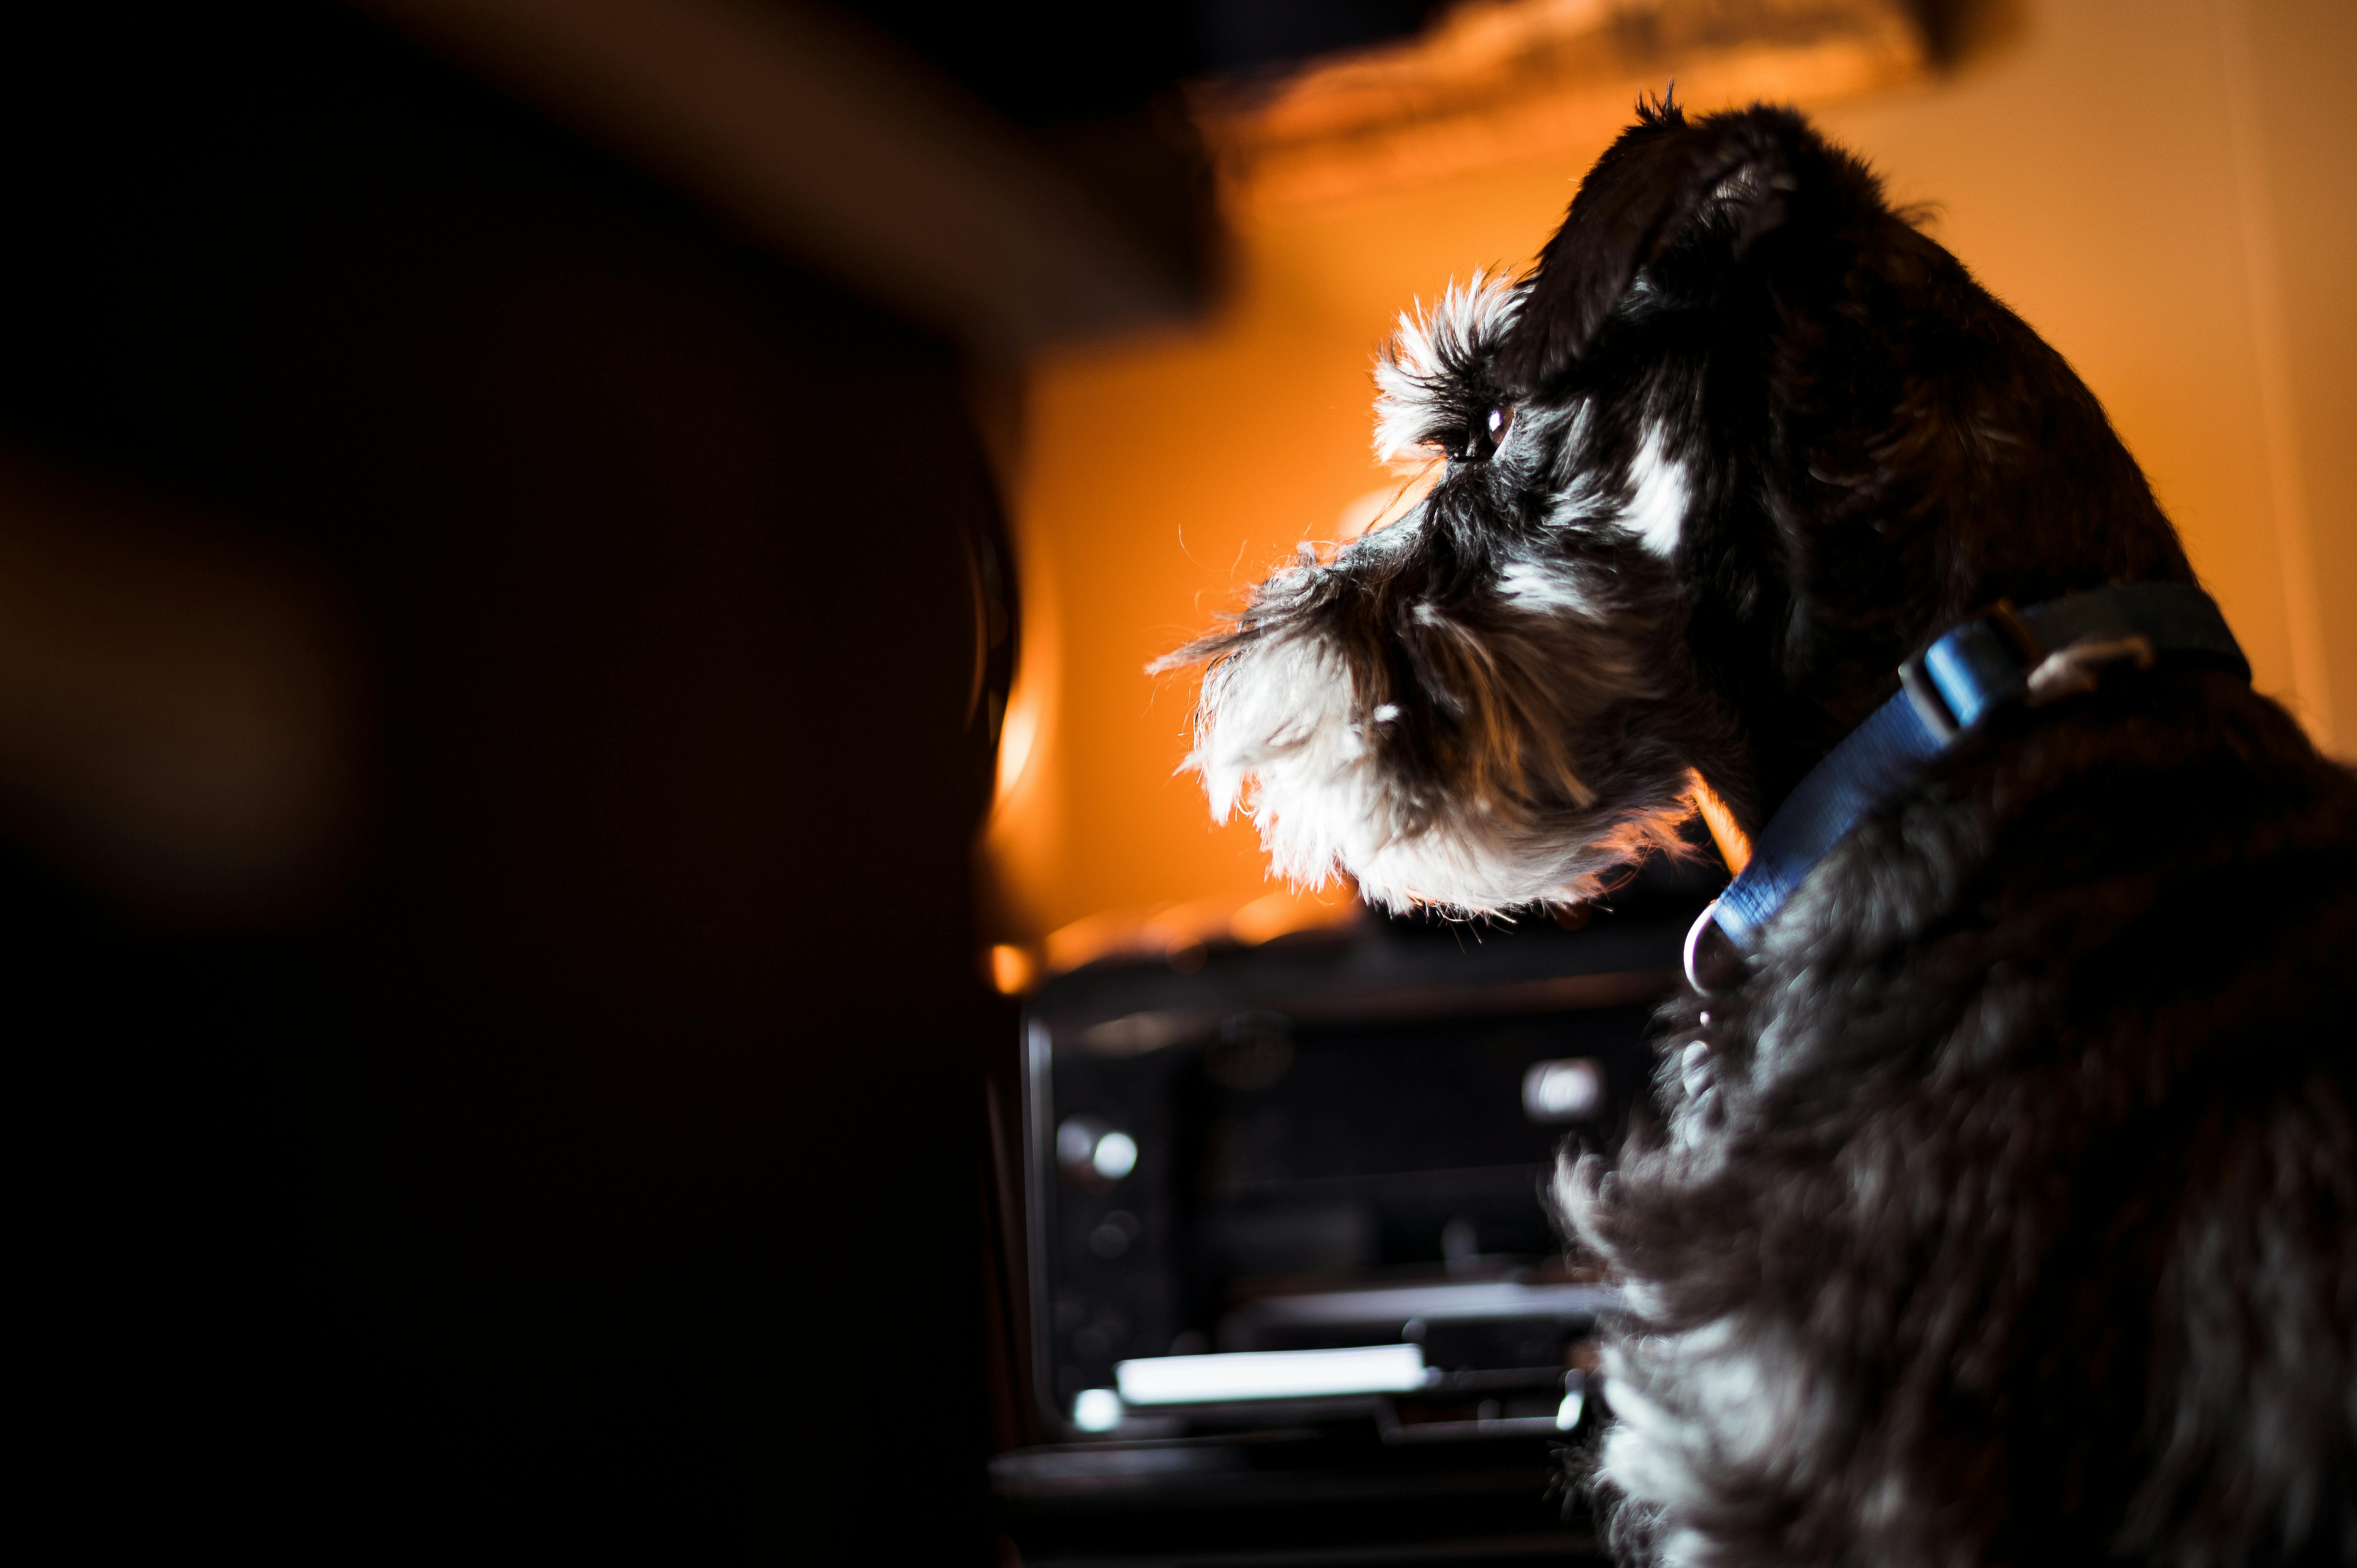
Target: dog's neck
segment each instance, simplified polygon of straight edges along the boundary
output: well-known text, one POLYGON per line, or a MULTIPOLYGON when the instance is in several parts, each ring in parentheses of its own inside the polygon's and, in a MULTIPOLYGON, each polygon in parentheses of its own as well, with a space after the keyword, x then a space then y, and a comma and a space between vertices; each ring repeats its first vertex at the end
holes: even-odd
POLYGON ((2018 705, 2036 707, 2093 690, 2103 671, 2120 662, 2148 670, 2159 659, 2225 669, 2247 682, 2250 666, 2213 601, 2190 584, 2141 584, 2112 586, 2018 608, 2003 600, 1942 636, 1899 669, 1901 689, 1833 747, 1774 811, 1753 854, 1746 843, 1734 883, 1697 920, 1685 943, 1686 976, 1698 991, 1712 992, 1729 979, 1735 961, 1809 873, 1858 822, 1905 789, 1934 758, 1998 713, 2018 705))

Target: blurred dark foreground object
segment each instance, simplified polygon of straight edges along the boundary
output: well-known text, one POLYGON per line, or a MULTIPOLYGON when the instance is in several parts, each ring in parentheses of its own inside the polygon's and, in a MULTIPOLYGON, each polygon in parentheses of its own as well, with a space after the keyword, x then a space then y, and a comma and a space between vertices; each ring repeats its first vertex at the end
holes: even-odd
POLYGON ((0 252, 0 934, 23 1238, 15 1265, 38 1497, 71 1510, 78 1535, 397 1547, 488 1526, 557 1540, 640 1520, 673 1550, 705 1534, 929 1564, 987 1559, 985 1455, 1024 1436, 983 1204, 985 1074, 1014 1074, 1015 1016, 979 983, 970 859, 1017 634, 993 471, 1015 446, 1009 372, 1039 344, 1175 317, 1209 297, 1217 250, 1208 174, 1170 90, 1205 61, 1189 27, 1147 35, 1108 79, 1074 38, 1042 38, 1047 68, 996 93, 987 61, 888 6, 857 19, 732 0, 386 0, 377 6, 94 5, 12 15, 0 32, 9 242, 0 252))

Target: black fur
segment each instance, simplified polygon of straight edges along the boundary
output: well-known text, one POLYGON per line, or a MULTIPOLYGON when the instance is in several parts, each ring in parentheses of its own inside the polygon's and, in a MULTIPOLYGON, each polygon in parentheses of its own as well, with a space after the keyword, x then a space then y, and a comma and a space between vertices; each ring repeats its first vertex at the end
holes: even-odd
MULTIPOLYGON (((2357 784, 2272 703, 2219 672, 2115 669, 2094 693, 1997 717, 1844 843, 1771 924, 1730 993, 1668 1010, 1662 1128, 1565 1174, 1566 1216, 1629 1280, 1636 1310, 1616 1353, 1621 1421, 1602 1464, 1623 1548, 1677 1563, 1936 1564, 2113 1558, 2183 1566, 2357 1557, 2357 1086, 2341 1005, 2357 931, 2357 784)), ((1527 872, 1578 897, 1681 810, 1684 770, 1698 769, 1751 831, 1825 750, 1896 688, 1896 666, 1975 607, 2126 581, 2192 580, 2174 532, 2091 394, 2056 354, 1884 199, 1868 171, 1774 108, 1697 119, 1655 105, 1603 156, 1519 294, 1468 318, 1455 345, 1394 358, 1391 418, 1451 457, 1448 476, 1397 531, 1279 574, 1232 629, 1189 651, 1209 660, 1200 764, 1260 775, 1265 831, 1359 796, 1318 793, 1330 761, 1397 820, 1361 843, 1339 825, 1310 839, 1343 870, 1405 855, 1431 902, 1489 908, 1512 877, 1449 883, 1448 867, 1508 851, 1482 836, 1506 810, 1527 872), (1487 412, 1512 409, 1493 452, 1487 412), (1293 728, 1234 715, 1295 711, 1293 728)))

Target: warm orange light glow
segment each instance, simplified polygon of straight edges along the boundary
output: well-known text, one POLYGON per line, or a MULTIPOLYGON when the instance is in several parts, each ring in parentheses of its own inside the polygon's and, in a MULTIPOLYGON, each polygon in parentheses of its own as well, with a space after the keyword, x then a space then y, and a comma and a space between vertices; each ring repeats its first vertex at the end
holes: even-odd
POLYGON ((989 949, 988 957, 991 979, 996 989, 1003 994, 1015 995, 1028 991, 1038 976, 1038 964, 1032 955, 1023 948, 1009 944, 997 944, 989 949))
POLYGON ((1385 527, 1407 514, 1428 494, 1443 473, 1445 466, 1437 460, 1426 463, 1421 470, 1401 481, 1384 484, 1354 499, 1340 510, 1336 522, 1336 542, 1351 542, 1368 532, 1385 527))
POLYGON ((1731 875, 1740 875, 1748 865, 1753 852, 1750 841, 1722 798, 1696 772, 1692 775, 1695 801, 1731 875))
POLYGON ((1045 942, 1048 970, 1058 973, 1108 956, 1160 957, 1179 961, 1212 940, 1231 940, 1251 947, 1290 933, 1344 924, 1357 918, 1361 908, 1353 888, 1345 885, 1315 891, 1283 889, 1256 897, 1216 897, 1152 908, 1114 909, 1085 917, 1049 934, 1045 942))
POLYGON ((1257 945, 1280 936, 1348 923, 1357 918, 1361 908, 1352 887, 1341 886, 1314 894, 1287 889, 1267 895, 1239 908, 1229 920, 1229 936, 1245 945, 1257 945))
POLYGON ((1015 521, 1021 621, 1017 667, 1000 734, 994 799, 983 842, 994 912, 988 935, 1031 939, 1058 919, 1060 908, 1054 896, 1067 847, 1062 819, 1062 759, 1057 755, 1063 645, 1055 573, 1059 551, 1019 512, 1015 521))
POLYGON ((1256 212, 1390 194, 1403 185, 1449 179, 1534 155, 1589 153, 1624 124, 1634 92, 1675 80, 1680 98, 1690 104, 1739 103, 1758 99, 1816 103, 1921 80, 1926 69, 1919 34, 1893 0, 1820 0, 1738 7, 1738 20, 1723 5, 1620 0, 1478 0, 1448 8, 1434 27, 1409 39, 1342 54, 1275 86, 1254 78, 1239 92, 1201 90, 1198 108, 1233 203, 1256 212))

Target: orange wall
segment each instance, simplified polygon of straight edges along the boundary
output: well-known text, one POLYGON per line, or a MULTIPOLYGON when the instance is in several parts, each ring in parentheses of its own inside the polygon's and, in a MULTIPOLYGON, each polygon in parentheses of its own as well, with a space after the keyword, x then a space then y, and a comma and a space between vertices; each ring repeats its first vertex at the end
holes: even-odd
MULTIPOLYGON (((2339 608, 2357 599, 2357 455, 2352 318, 2352 169, 2357 167, 2357 10, 2343 0, 2060 0, 2028 6, 2012 38, 1955 81, 1820 113, 1820 124, 1883 169, 1898 199, 1938 202, 1937 234, 2073 361, 2110 409, 2249 650, 2260 686, 2300 705, 2319 735, 2357 743, 2357 628, 2339 608)), ((1370 358, 1398 308, 1480 265, 1522 263, 1557 220, 1592 150, 1340 207, 1240 220, 1232 293, 1215 317, 1187 330, 1069 353, 1034 368, 1016 512, 1028 601, 1027 640, 990 849, 1006 897, 1007 936, 1028 938, 1099 911, 1255 898, 1269 890, 1249 827, 1211 825, 1193 780, 1171 776, 1185 749, 1189 683, 1142 667, 1200 629, 1302 539, 1330 540, 1347 506, 1387 481, 1369 455, 1370 358)))

